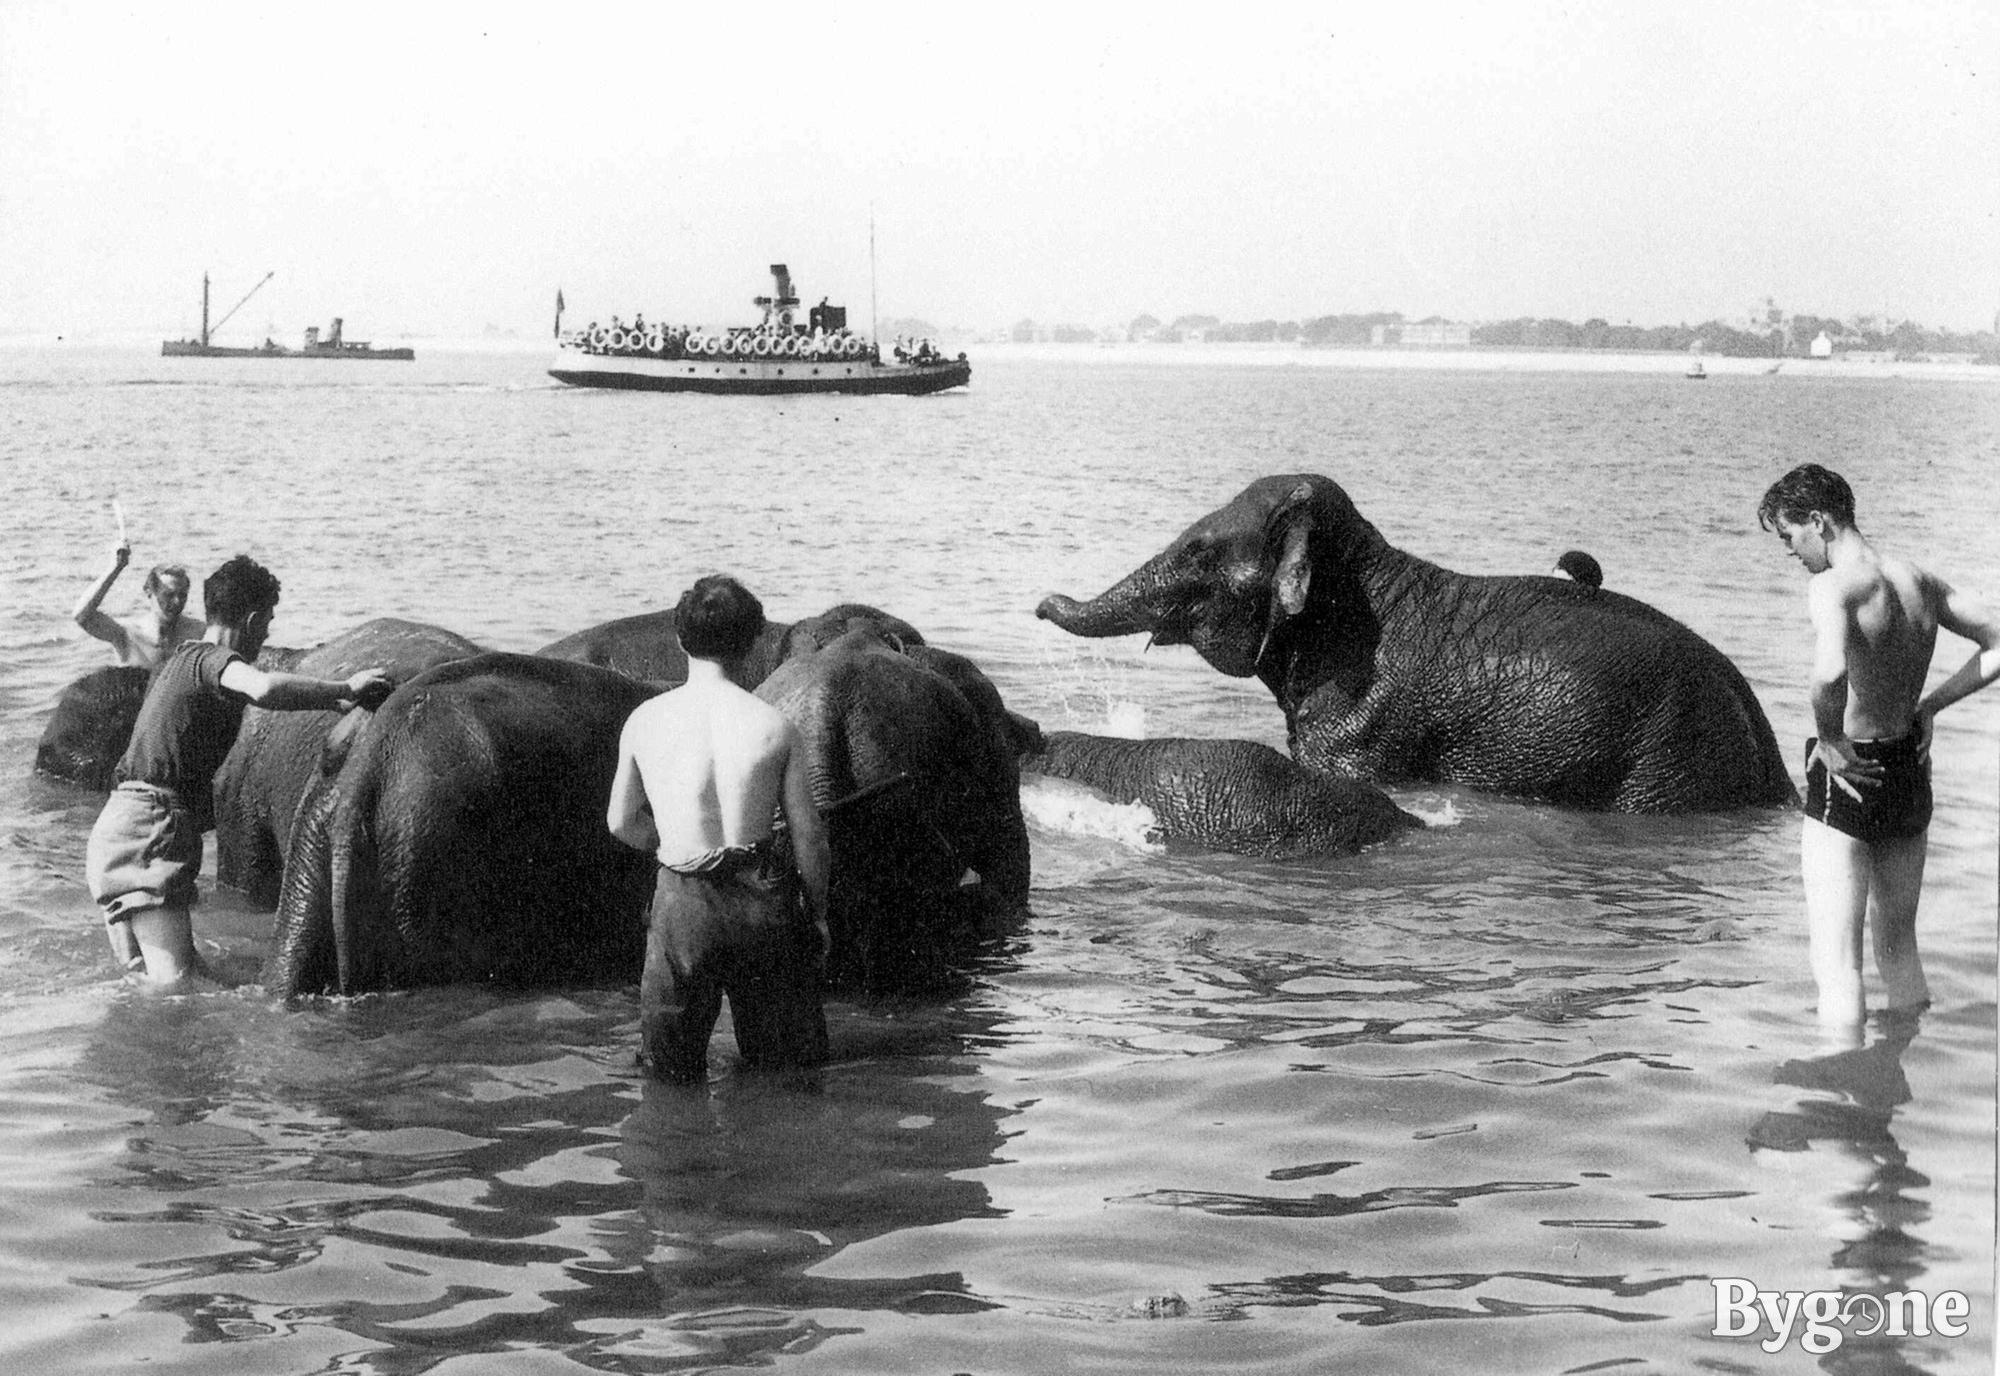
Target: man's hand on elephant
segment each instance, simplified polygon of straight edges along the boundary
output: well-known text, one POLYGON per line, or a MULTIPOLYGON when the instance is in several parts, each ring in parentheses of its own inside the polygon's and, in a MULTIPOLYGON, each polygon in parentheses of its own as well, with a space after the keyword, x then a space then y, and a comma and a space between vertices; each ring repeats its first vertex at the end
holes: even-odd
POLYGON ((395 681, 382 669, 368 669, 354 675, 347 680, 348 696, 357 707, 371 711, 378 707, 395 688, 395 681))
POLYGON ((1858 802, 1862 799, 1861 787, 1874 788, 1880 786, 1885 770, 1881 763, 1864 759, 1855 752, 1852 742, 1845 739, 1831 739, 1823 737, 1815 743, 1814 754, 1825 766, 1833 782, 1858 802))

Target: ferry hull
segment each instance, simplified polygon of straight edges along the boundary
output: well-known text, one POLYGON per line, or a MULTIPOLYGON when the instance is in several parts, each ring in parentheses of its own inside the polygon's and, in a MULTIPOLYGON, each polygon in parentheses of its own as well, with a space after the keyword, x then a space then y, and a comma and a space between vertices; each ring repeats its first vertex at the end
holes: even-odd
POLYGON ((601 355, 561 349, 549 375, 568 385, 621 390, 746 395, 842 394, 847 395, 926 395, 969 384, 970 364, 962 359, 930 364, 882 364, 864 360, 830 362, 793 359, 771 360, 661 359, 635 356, 601 355))

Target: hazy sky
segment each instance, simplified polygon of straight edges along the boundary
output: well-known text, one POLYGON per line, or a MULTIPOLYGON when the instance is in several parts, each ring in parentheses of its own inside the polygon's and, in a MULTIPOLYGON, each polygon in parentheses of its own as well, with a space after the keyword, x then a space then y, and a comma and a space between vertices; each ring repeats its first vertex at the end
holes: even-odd
POLYGON ((1472 320, 1531 314, 1655 324, 1739 316, 1768 294, 1789 310, 1892 315, 1955 328, 1990 328, 2000 305, 2000 5, 1990 0, 1763 0, 1270 6, 650 3, 249 5, 0 0, 0 332, 162 334, 195 329, 202 271, 214 274, 217 314, 271 269, 278 275, 224 333, 225 342, 345 314, 351 334, 546 332, 557 287, 578 316, 633 312, 716 324, 750 319, 770 262, 788 262, 809 300, 829 293, 867 321, 873 213, 880 312, 985 329, 1022 318, 1095 325, 1199 311, 1237 320, 1386 309, 1472 320))

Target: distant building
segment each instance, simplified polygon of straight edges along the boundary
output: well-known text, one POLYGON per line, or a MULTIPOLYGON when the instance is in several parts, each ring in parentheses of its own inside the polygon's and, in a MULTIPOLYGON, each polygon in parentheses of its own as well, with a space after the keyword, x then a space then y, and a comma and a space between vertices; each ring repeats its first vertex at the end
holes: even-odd
POLYGON ((1370 346, 1381 347, 1391 346, 1443 348, 1454 347, 1470 347, 1472 340, 1472 325, 1434 319, 1413 323, 1391 324, 1376 324, 1370 330, 1370 346))

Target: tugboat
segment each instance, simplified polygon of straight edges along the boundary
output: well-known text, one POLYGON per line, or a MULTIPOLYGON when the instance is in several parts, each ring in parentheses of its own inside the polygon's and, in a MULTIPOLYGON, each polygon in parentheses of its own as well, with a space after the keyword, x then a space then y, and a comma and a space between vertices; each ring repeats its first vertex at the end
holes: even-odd
POLYGON ((755 395, 811 393, 925 395, 968 384, 971 368, 963 352, 949 360, 927 340, 894 347, 890 361, 883 361, 878 345, 849 330, 846 307, 821 303, 809 308, 803 325, 796 319, 800 303, 786 264, 773 264, 774 293, 752 299, 764 314, 756 326, 716 330, 700 326, 649 324, 639 315, 628 325, 619 319, 566 332, 561 329, 562 297, 558 292, 556 321, 557 357, 549 375, 564 383, 577 386, 633 390, 755 395))
POLYGON ((233 347, 212 344, 212 335, 275 274, 269 272, 211 328, 209 321, 209 277, 203 274, 202 323, 199 339, 163 341, 160 354, 165 357, 239 358, 324 358, 414 361, 414 350, 406 347, 377 349, 364 341, 343 340, 343 319, 335 317, 324 339, 316 326, 306 328, 302 349, 289 349, 267 338, 261 346, 233 347))

